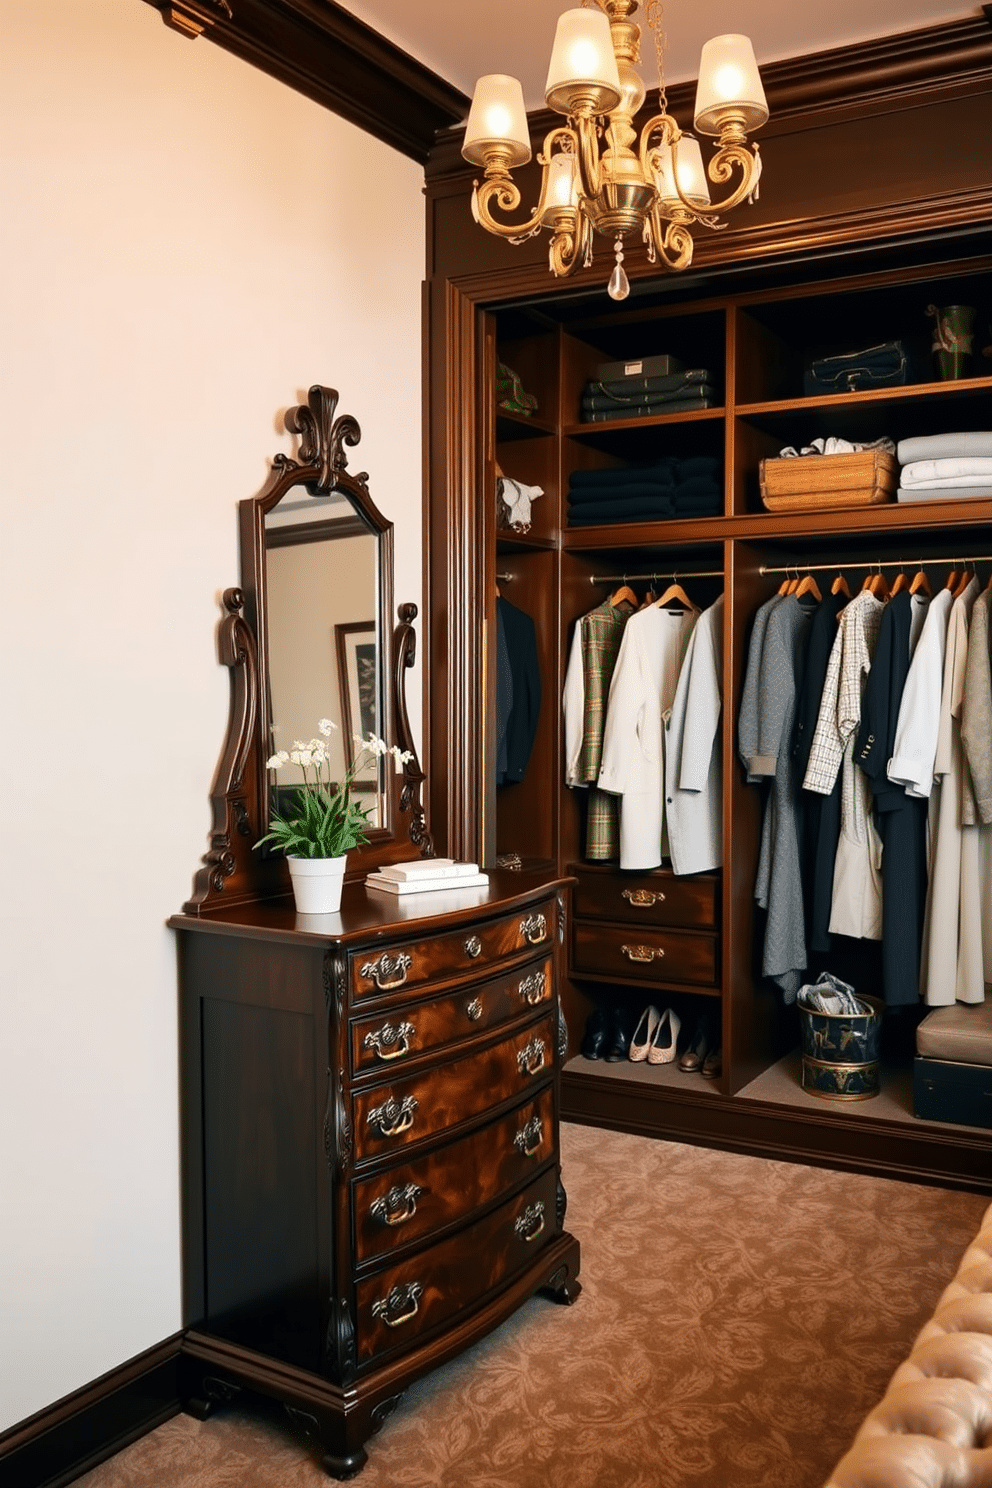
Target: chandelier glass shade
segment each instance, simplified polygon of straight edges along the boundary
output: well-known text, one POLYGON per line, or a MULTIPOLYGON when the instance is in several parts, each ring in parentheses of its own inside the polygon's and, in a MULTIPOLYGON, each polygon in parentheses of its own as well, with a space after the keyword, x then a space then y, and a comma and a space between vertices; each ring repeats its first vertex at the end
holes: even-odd
POLYGON ((547 105, 568 121, 550 130, 537 157, 542 169, 539 201, 530 219, 518 224, 493 215, 517 212, 522 198, 510 172, 531 158, 529 129, 521 87, 517 79, 494 73, 477 81, 462 148, 466 160, 485 168, 484 181, 473 184, 472 209, 477 223, 512 242, 522 242, 544 229, 550 231, 549 260, 551 272, 562 278, 591 263, 594 233, 613 239, 616 260, 608 293, 621 300, 630 290, 623 264, 623 243, 632 233, 645 241, 649 259, 678 272, 692 263, 692 227, 723 228, 720 216, 756 194, 761 166, 757 145, 748 145, 747 134, 767 122, 768 108, 750 41, 741 35, 723 35, 704 43, 693 114, 696 133, 716 139, 716 149, 705 168, 698 138, 682 132, 668 110, 663 85, 659 90, 659 110, 637 133, 632 122, 645 103, 646 88, 637 70, 641 29, 632 19, 638 0, 597 0, 588 7, 566 11, 559 19, 545 91, 547 105), (727 191, 722 200, 712 202, 711 186, 727 191))

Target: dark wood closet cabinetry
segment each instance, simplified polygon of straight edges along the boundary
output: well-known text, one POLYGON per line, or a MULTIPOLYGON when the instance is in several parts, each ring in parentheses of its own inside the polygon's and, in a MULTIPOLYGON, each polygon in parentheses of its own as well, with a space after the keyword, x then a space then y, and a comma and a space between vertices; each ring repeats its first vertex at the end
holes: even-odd
MULTIPOLYGON (((430 292, 433 480, 430 518, 432 691, 447 707, 432 706, 432 820, 447 850, 571 877, 564 1008, 570 1049, 562 1077, 563 1115, 574 1120, 761 1154, 992 1191, 987 1132, 912 1117, 910 1077, 914 1016, 893 1024, 883 1055, 883 1099, 844 1104, 801 1089, 798 1013, 761 974, 764 919, 754 895, 761 837, 763 790, 747 782, 737 749, 737 722, 754 615, 782 584, 782 570, 820 564, 846 571, 853 592, 871 564, 925 560, 935 590, 953 563, 992 553, 992 499, 902 502, 843 509, 766 510, 759 485, 761 460, 829 435, 856 442, 992 428, 992 266, 987 235, 992 199, 974 130, 988 127, 987 27, 949 28, 935 51, 923 35, 854 59, 831 56, 832 67, 851 68, 843 101, 826 101, 819 62, 765 78, 772 110, 760 209, 717 238, 697 240, 697 266, 682 276, 659 274, 629 252, 632 296, 618 306, 605 295, 608 263, 561 282, 548 275, 542 243, 507 250, 470 223, 467 176, 443 153, 427 173, 432 219, 430 292), (591 861, 586 852, 586 792, 566 785, 562 695, 575 624, 626 580, 657 593, 674 573, 702 611, 722 596, 722 867, 699 875, 622 871, 617 860, 591 861), (719 509, 658 520, 569 525, 570 476, 647 464, 666 456, 719 462, 719 509), (623 1004, 636 1016, 649 1002, 679 1012, 684 1027, 705 1014, 722 1030, 723 1074, 711 1081, 664 1066, 584 1059, 579 1051, 587 1016, 596 1005, 623 1004), (518 783, 495 784, 496 591, 534 621, 543 683, 542 707, 528 770, 518 783), (712 374, 709 407, 592 424, 581 420, 582 389, 600 363, 665 354, 712 374), (873 390, 809 394, 804 380, 811 358, 899 340, 910 357, 907 383, 873 390), (975 306, 975 354, 966 377, 942 382, 933 363, 928 305, 975 306), (943 138, 954 154, 956 179, 899 175, 896 134, 912 120, 929 160, 943 138), (497 524, 496 472, 540 488, 526 533, 497 524), (496 406, 496 367, 509 366, 538 405, 530 415, 496 406), (858 136, 858 189, 850 178, 852 136, 858 136), (801 169, 803 152, 815 148, 820 174, 801 169)), ((877 942, 851 942, 832 969, 867 994, 882 985, 877 942)))

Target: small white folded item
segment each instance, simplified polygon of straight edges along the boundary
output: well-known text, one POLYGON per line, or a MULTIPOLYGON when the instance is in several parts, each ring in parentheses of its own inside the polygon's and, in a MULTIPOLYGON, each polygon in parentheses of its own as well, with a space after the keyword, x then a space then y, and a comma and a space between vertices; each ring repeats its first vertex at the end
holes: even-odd
POLYGON ((992 481, 992 458, 940 458, 913 462, 904 466, 900 472, 900 483, 905 486, 922 485, 970 485, 992 481))
POLYGON ((992 458, 992 432, 980 431, 965 431, 926 436, 916 436, 898 441, 897 456, 900 464, 905 466, 920 460, 946 458, 992 458))
POLYGON ((976 499, 992 497, 992 478, 987 477, 972 485, 957 484, 900 486, 897 490, 895 498, 899 501, 918 501, 956 499, 976 499))

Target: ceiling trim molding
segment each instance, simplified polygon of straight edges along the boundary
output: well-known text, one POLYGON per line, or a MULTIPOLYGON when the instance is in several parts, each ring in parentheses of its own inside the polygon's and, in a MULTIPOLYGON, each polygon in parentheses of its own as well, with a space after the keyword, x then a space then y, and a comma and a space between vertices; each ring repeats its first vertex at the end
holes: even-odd
MULTIPOLYGON (((992 74, 992 6, 983 6, 983 16, 885 37, 859 44, 760 65, 771 118, 761 133, 765 136, 812 125, 824 126, 846 116, 909 107, 950 91, 988 91, 992 74)), ((448 177, 472 172, 460 155, 463 127, 444 130, 431 153, 426 176, 433 185, 448 177)), ((689 120, 694 106, 695 80, 667 86, 669 113, 689 120)), ((540 141, 562 118, 550 109, 528 114, 532 141, 540 141)), ((656 111, 657 91, 650 91, 643 118, 656 111)))
POLYGON ((466 117, 470 99, 331 0, 143 0, 160 12, 166 25, 192 40, 203 36, 420 163, 426 163, 437 134, 466 117))

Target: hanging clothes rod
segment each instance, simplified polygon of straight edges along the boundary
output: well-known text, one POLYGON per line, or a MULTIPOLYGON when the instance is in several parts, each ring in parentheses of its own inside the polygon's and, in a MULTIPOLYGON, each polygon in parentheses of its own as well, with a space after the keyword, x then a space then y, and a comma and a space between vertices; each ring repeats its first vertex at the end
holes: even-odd
POLYGON ((761 566, 758 573, 762 575, 792 574, 810 572, 839 572, 845 569, 866 569, 871 570, 886 568, 918 569, 926 565, 943 566, 959 563, 970 565, 992 561, 992 555, 979 555, 957 554, 949 557, 920 557, 875 561, 858 560, 819 564, 796 563, 784 566, 761 566))
POLYGON ((590 576, 590 585, 612 584, 626 582, 643 582, 651 580, 680 578, 691 579, 699 577, 724 577, 724 570, 714 570, 700 571, 680 568, 670 571, 661 569, 641 574, 626 573, 609 576, 598 575, 590 576))

